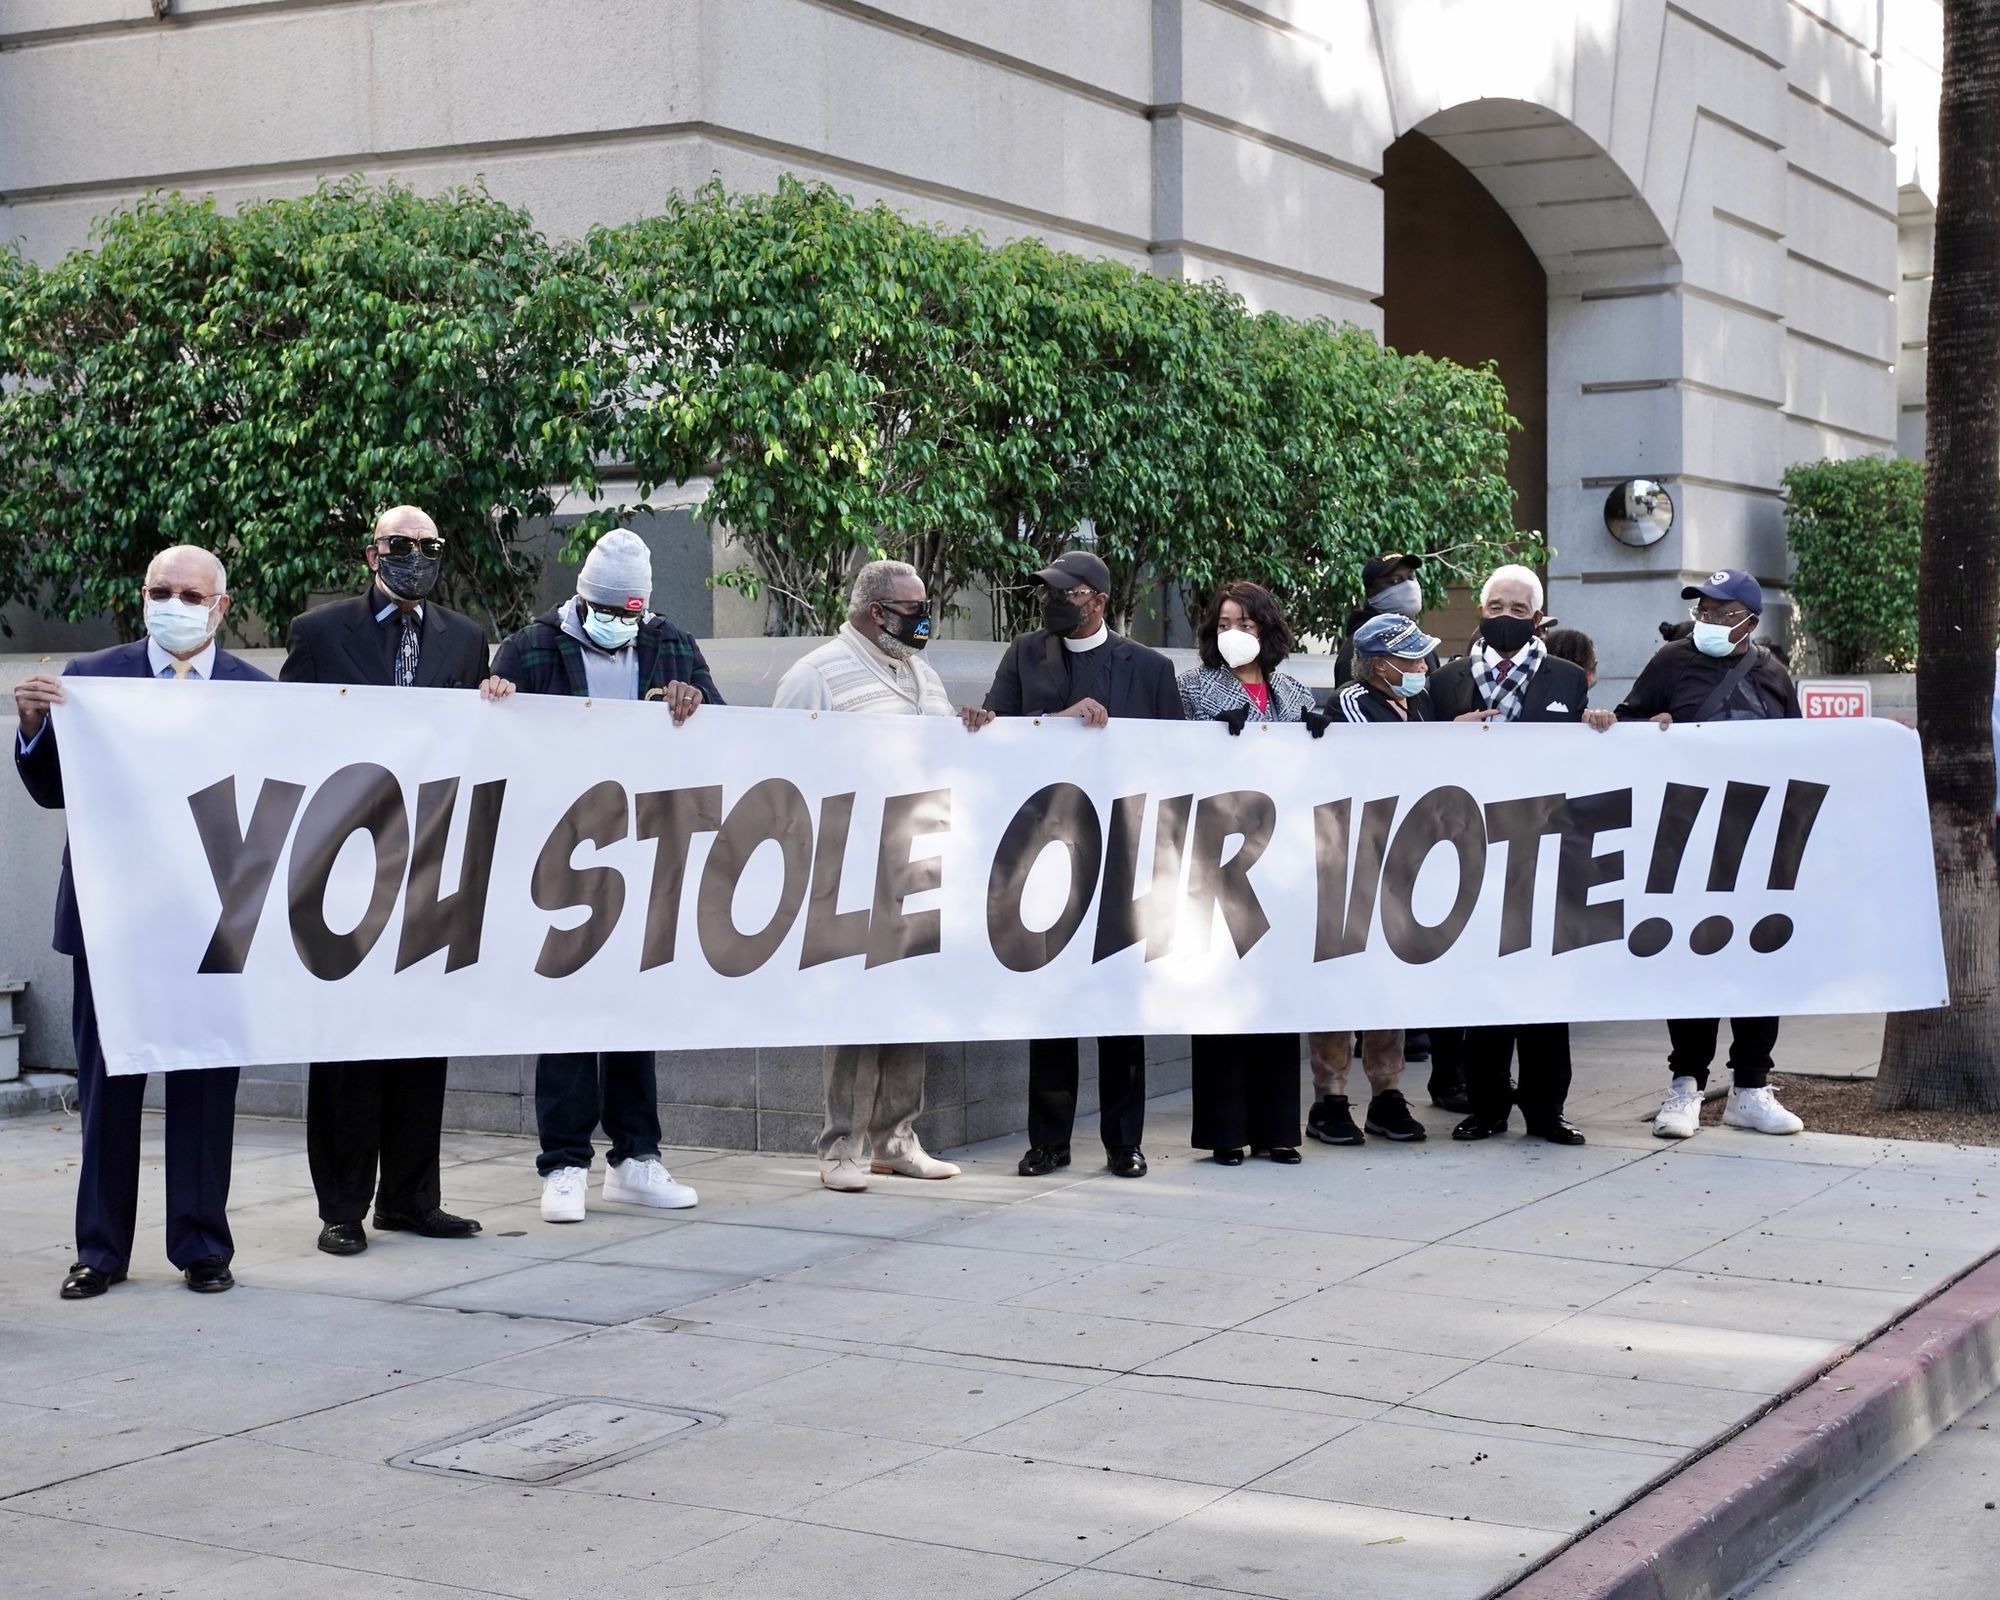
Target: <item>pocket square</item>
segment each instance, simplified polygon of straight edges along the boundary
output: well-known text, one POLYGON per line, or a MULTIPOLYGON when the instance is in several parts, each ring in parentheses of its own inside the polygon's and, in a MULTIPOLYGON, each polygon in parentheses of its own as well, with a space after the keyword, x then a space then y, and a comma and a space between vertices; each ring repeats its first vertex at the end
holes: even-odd
POLYGON ((1564 703, 1557 701, 1551 701, 1546 708, 1550 711, 1567 714, 1570 708, 1564 703))

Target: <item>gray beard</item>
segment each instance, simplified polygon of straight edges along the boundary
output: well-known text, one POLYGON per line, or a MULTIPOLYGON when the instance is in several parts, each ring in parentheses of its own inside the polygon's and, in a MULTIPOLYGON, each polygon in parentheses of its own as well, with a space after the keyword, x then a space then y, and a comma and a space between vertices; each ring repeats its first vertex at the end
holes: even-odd
POLYGON ((886 656, 895 661, 908 662, 917 654, 916 650, 885 632, 877 635, 874 642, 879 650, 886 656))

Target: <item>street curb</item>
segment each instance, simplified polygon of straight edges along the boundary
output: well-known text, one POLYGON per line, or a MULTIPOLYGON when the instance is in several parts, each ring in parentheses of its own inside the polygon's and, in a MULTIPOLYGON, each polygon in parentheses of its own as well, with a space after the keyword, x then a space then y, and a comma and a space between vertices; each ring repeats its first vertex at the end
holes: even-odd
POLYGON ((75 1097, 76 1081, 74 1075, 59 1073, 26 1073, 22 1077, 0 1084, 0 1120, 70 1113, 75 1097))
POLYGON ((1508 1600, 1717 1600, 1760 1573, 1790 1546, 1869 1489, 2000 1384, 2000 1255, 1990 1258, 1718 1447, 1503 1592, 1508 1600))

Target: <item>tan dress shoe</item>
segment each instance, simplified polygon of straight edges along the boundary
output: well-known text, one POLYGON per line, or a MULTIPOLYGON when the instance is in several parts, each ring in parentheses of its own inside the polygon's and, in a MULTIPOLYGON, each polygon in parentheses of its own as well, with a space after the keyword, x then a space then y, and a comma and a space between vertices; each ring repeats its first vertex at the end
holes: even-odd
POLYGON ((820 1181, 825 1188, 841 1192, 862 1192, 868 1188, 868 1175, 859 1162, 850 1158, 842 1157, 837 1159, 822 1160, 820 1168, 820 1181))
POLYGON ((874 1159, 869 1170, 876 1175, 893 1175, 919 1179, 944 1179, 958 1176, 961 1171, 959 1166, 932 1156, 919 1147, 898 1154, 874 1159))

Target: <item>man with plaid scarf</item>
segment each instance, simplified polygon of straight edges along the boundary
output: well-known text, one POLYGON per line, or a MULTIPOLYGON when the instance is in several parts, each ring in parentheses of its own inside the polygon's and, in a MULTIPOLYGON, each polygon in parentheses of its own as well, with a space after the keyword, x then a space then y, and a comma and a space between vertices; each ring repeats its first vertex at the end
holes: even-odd
MULTIPOLYGON (((1492 713, 1491 722, 1581 722, 1603 732, 1617 721, 1611 711, 1588 709, 1588 675, 1573 663, 1548 654, 1539 632, 1544 619, 1542 579, 1525 566, 1503 565, 1489 576, 1480 590, 1481 627, 1469 654, 1432 674, 1428 693, 1440 721, 1480 709, 1492 713)), ((1464 1041, 1466 1086, 1472 1112, 1453 1129, 1454 1140, 1483 1140, 1506 1130, 1513 1104, 1520 1104, 1530 1134, 1556 1144, 1581 1145, 1586 1139, 1562 1114, 1572 1072, 1566 1022, 1468 1028, 1464 1041), (1509 1080, 1518 1050, 1519 1089, 1509 1080)))

